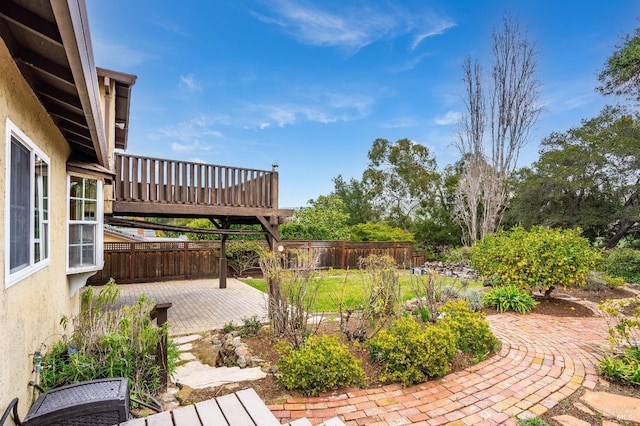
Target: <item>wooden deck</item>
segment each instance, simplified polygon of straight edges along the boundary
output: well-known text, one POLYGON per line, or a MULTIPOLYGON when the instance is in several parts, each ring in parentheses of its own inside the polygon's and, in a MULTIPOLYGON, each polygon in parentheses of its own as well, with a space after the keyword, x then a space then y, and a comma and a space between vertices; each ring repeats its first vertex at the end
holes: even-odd
POLYGON ((170 412, 166 411, 144 418, 131 420, 120 425, 133 426, 190 426, 194 425, 211 426, 239 425, 274 426, 281 425, 252 388, 233 393, 192 405, 180 407, 170 412))
POLYGON ((114 191, 113 214, 123 216, 190 217, 233 217, 237 218, 290 216, 292 210, 278 210, 278 173, 275 169, 270 171, 232 167, 119 154, 115 154, 116 174, 114 178, 114 191))
MULTIPOLYGON (((232 394, 226 395, 192 405, 180 407, 170 412, 166 411, 144 418, 136 419, 120 424, 120 426, 244 426, 281 426, 278 421, 253 389, 246 389, 232 394)), ((299 419, 288 424, 291 426, 308 426, 312 424, 306 419, 299 419)), ((339 419, 335 418, 322 423, 326 426, 345 426, 339 419)))

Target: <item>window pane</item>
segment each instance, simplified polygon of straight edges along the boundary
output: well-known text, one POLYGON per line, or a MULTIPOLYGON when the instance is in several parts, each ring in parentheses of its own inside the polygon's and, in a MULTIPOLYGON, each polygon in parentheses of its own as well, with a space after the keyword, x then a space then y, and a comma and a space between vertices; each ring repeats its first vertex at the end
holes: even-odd
POLYGON ((95 240, 94 233, 95 235, 95 226, 93 225, 82 225, 82 244, 92 244, 95 240))
POLYGON ((83 196, 82 189, 82 178, 70 176, 70 195, 71 197, 80 198, 83 196))
POLYGON ((95 221, 96 219, 96 202, 90 201, 86 201, 84 204, 84 218, 82 218, 86 221, 95 221))
POLYGON ((71 246, 70 244, 69 251, 69 266, 72 267, 76 267, 81 266, 81 247, 79 246, 71 246))
POLYGON ((82 201, 80 200, 70 199, 70 205, 69 212, 70 216, 69 219, 72 220, 82 220, 83 215, 82 214, 82 201))
POLYGON ((69 228, 69 241, 70 245, 76 244, 80 244, 82 240, 82 225, 70 225, 69 228))
POLYGON ((85 179, 85 189, 84 198, 93 200, 97 199, 97 181, 94 179, 85 179))
POLYGON ((12 137, 11 140, 11 168, 10 177, 11 181, 10 194, 10 273, 23 269, 29 265, 30 261, 30 196, 30 152, 20 143, 12 137))

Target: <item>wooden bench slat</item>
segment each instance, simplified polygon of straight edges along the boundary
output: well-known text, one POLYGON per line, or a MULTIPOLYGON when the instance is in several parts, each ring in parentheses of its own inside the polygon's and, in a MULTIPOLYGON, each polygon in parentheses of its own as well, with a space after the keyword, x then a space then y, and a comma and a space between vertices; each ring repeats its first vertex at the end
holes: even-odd
POLYGON ((216 398, 216 400, 229 425, 253 425, 254 423, 252 419, 245 410, 242 404, 235 394, 229 394, 216 398))
POLYGON ((206 400, 195 404, 196 411, 197 411, 201 422, 203 426, 229 426, 223 414, 215 400, 206 400))
POLYGON ((172 418, 170 412, 166 411, 147 417, 147 426, 173 426, 172 418))
POLYGON ((185 406, 179 407, 173 410, 173 420, 175 426, 185 426, 200 425, 200 420, 196 411, 195 407, 192 405, 185 406))
POLYGON ((276 418, 257 394, 254 389, 250 388, 236 392, 237 397, 244 407, 244 408, 251 417, 256 425, 261 426, 280 426, 280 424, 276 418))

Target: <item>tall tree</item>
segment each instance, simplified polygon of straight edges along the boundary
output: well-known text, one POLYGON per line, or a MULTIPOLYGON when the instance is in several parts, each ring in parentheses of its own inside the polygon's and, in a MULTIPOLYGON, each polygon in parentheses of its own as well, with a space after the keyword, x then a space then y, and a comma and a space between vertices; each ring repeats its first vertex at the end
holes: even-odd
POLYGON ((368 167, 363 174, 363 183, 368 186, 375 195, 374 204, 375 208, 382 212, 383 219, 388 221, 391 225, 408 230, 411 226, 412 222, 426 202, 433 194, 438 175, 436 168, 436 162, 427 147, 407 139, 402 139, 392 143, 385 139, 376 139, 368 153, 369 163, 368 167))
POLYGON ((534 44, 528 40, 526 32, 522 31, 517 19, 504 16, 501 31, 494 31, 492 35, 492 60, 491 71, 487 82, 483 77, 481 66, 469 58, 463 63, 463 81, 465 85, 465 102, 466 112, 459 124, 457 145, 465 162, 465 169, 460 181, 457 196, 456 216, 462 224, 466 242, 471 244, 495 230, 499 224, 509 196, 509 181, 516 167, 520 151, 529 139, 529 133, 541 111, 539 102, 540 84, 537 78, 537 59, 534 44), (488 135, 489 143, 483 141, 488 135))
POLYGON ((321 194, 317 199, 308 201, 309 206, 296 211, 291 219, 280 227, 282 238, 286 240, 344 240, 349 238, 349 229, 347 224, 349 217, 344 208, 344 204, 340 198, 334 194, 326 196, 321 194))
POLYGON ((628 35, 624 38, 623 42, 606 62, 605 67, 599 74, 599 79, 602 85, 597 88, 605 95, 613 94, 626 96, 631 99, 636 101, 640 101, 640 28, 637 28, 633 36, 628 35))
POLYGON ((377 222, 380 218, 380 214, 375 208, 373 204, 374 195, 364 182, 353 178, 346 182, 342 176, 338 175, 337 177, 333 178, 334 188, 333 194, 337 195, 343 202, 345 211, 349 216, 347 223, 350 226, 372 222, 377 222))
POLYGON ((601 240, 605 247, 614 248, 622 238, 640 229, 640 115, 630 113, 623 107, 605 107, 598 117, 584 121, 580 127, 571 129, 565 133, 555 133, 543 140, 540 159, 533 165, 533 169, 523 172, 521 183, 517 185, 510 215, 512 221, 527 224, 541 224, 554 226, 583 228, 587 237, 594 241, 601 240))

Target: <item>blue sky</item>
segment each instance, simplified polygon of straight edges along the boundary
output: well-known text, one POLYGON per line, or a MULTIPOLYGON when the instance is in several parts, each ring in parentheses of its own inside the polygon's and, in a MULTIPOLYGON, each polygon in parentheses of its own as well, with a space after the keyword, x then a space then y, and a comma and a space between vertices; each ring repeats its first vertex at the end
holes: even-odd
POLYGON ((96 65, 139 76, 133 89, 127 153, 266 170, 276 161, 280 168, 280 207, 300 207, 310 199, 332 192, 332 177, 359 178, 367 165, 367 153, 376 137, 395 141, 404 137, 429 147, 441 168, 458 160, 457 150, 451 146, 458 116, 463 112, 461 63, 469 55, 489 67, 491 34, 506 13, 517 17, 538 49, 539 78, 542 85, 542 102, 545 108, 520 159, 524 166, 536 160, 539 141, 554 131, 565 131, 580 124, 581 119, 595 117, 605 104, 617 101, 596 93, 597 74, 622 38, 640 25, 640 0, 492 1, 433 1, 429 0, 365 1, 215 0, 207 1, 127 0, 87 1, 96 65))

